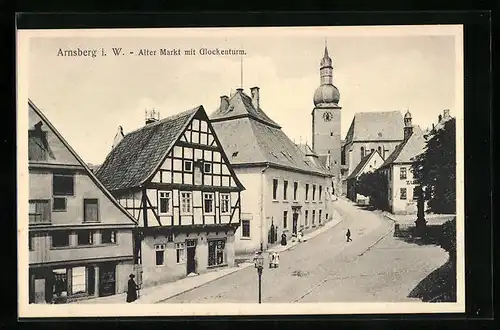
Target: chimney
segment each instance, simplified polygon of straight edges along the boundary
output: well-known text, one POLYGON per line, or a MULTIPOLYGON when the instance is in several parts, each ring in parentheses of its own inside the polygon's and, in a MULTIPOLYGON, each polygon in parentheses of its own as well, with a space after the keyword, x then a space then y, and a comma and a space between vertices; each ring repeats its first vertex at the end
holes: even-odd
POLYGON ((154 109, 150 111, 145 110, 145 124, 147 125, 155 122, 159 120, 159 112, 155 112, 157 111, 154 109))
POLYGON ((450 117, 450 110, 448 109, 444 109, 443 112, 443 118, 445 119, 449 119, 450 117))
POLYGON ((252 102, 253 107, 257 110, 258 108, 259 110, 259 87, 253 87, 249 90, 251 90, 252 102))
POLYGON ((118 126, 118 130, 114 138, 113 142, 112 149, 116 147, 116 146, 123 138, 124 137, 123 130, 122 126, 118 126))
POLYGON ((227 111, 227 110, 229 106, 229 100, 228 96, 224 95, 220 97, 221 102, 220 103, 220 111, 223 112, 227 111))

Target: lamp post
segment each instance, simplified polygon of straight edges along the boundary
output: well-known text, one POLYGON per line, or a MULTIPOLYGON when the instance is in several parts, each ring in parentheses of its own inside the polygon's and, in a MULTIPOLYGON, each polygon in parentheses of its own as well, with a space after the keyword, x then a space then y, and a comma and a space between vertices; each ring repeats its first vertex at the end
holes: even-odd
POLYGON ((258 297, 259 305, 261 302, 261 281, 262 273, 264 265, 264 258, 261 251, 260 250, 254 258, 254 264, 256 269, 257 269, 259 285, 258 293, 258 297))

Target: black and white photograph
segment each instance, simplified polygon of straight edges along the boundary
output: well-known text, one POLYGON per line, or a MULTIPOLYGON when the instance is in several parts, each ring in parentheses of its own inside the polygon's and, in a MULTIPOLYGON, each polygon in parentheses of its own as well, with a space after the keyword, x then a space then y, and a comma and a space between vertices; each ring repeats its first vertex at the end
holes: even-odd
POLYGON ((384 26, 21 30, 17 31, 18 228, 19 316, 27 317, 328 314, 465 312, 464 254, 463 93, 463 33, 461 25, 384 26))

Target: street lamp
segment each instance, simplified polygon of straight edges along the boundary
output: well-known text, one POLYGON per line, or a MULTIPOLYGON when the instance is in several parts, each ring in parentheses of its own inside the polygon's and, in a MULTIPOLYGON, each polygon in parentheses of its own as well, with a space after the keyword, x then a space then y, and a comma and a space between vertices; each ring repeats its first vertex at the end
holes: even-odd
POLYGON ((257 269, 259 284, 259 299, 258 297, 259 305, 261 302, 261 281, 262 273, 264 265, 264 258, 261 251, 260 250, 254 258, 254 264, 256 269, 257 269))

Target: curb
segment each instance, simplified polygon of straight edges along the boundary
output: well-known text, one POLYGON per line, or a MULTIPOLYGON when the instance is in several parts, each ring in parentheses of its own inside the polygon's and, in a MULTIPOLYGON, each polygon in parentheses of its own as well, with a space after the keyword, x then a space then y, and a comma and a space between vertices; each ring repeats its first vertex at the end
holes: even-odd
MULTIPOLYGON (((195 286, 189 288, 181 292, 176 293, 160 300, 153 301, 151 302, 147 302, 150 304, 161 303, 167 300, 188 292, 189 292, 204 285, 208 284, 217 280, 225 277, 247 268, 251 266, 253 264, 247 263, 243 263, 239 265, 243 265, 246 264, 245 266, 241 267, 242 266, 235 267, 235 269, 234 270, 223 275, 212 279, 195 286)), ((137 303, 141 303, 138 300, 137 303)))

